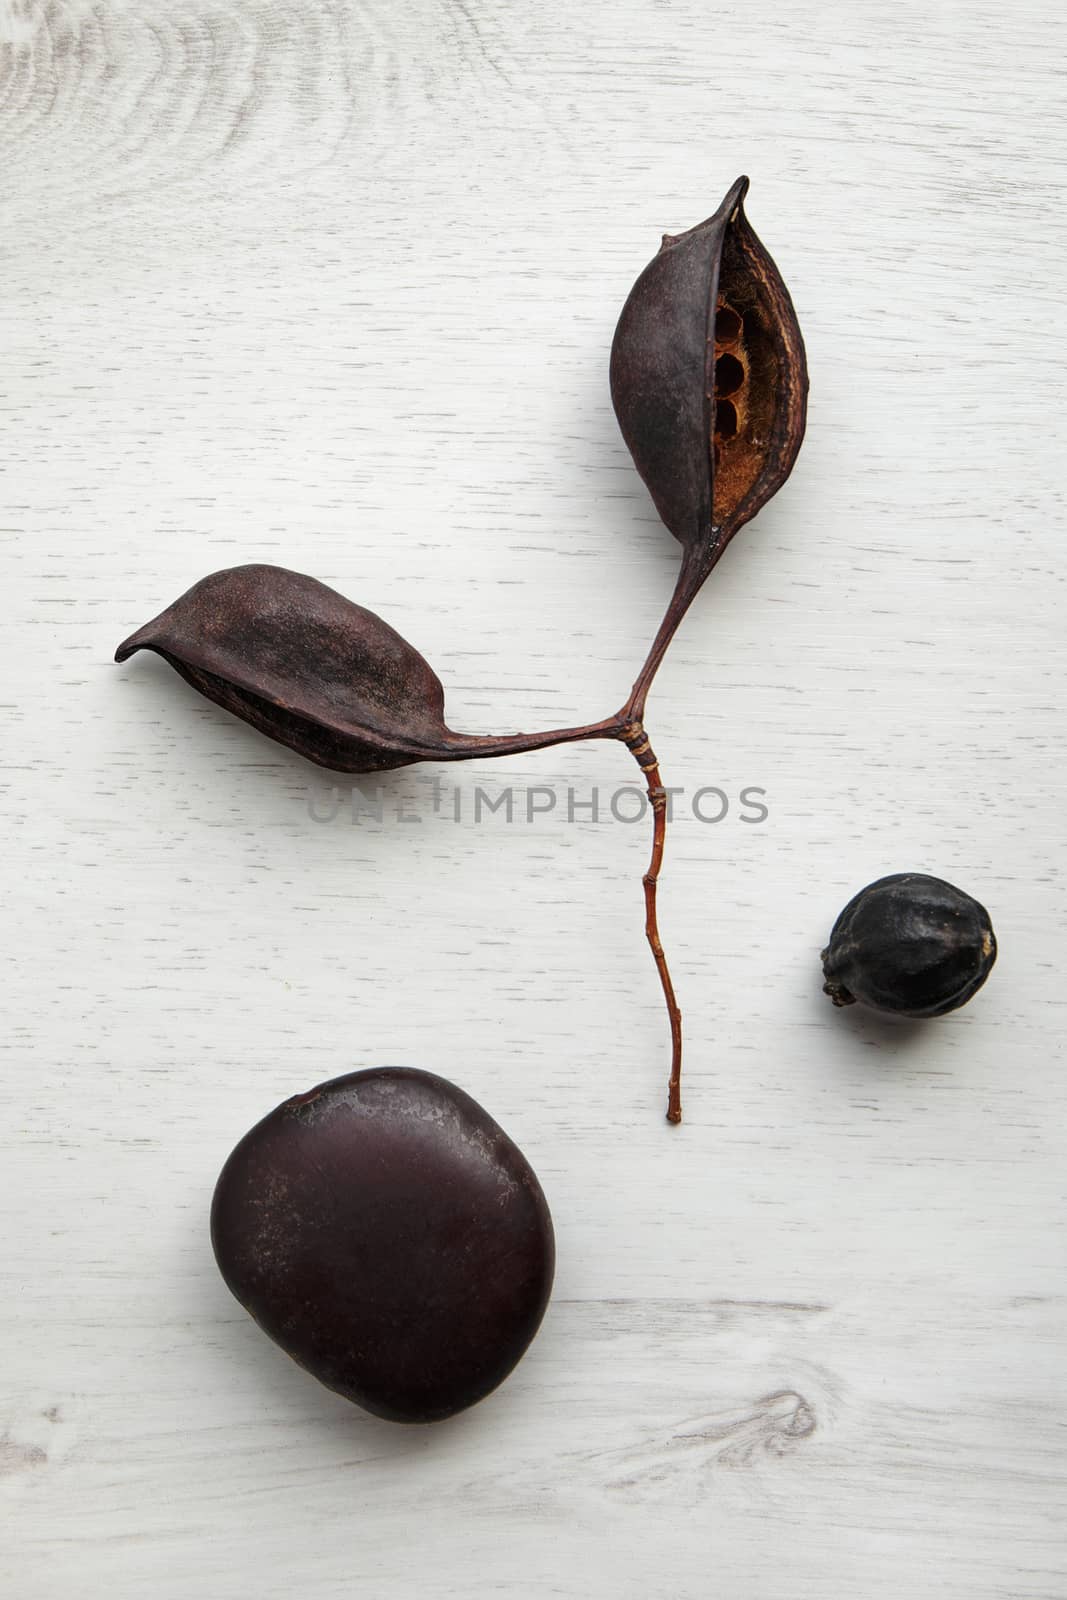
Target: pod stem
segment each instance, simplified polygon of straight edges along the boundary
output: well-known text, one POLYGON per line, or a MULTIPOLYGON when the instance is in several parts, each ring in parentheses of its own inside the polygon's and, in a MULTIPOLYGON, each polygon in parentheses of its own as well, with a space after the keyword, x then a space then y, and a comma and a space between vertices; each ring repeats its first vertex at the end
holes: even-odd
POLYGON ((657 759, 639 719, 627 728, 623 740, 644 773, 653 814, 653 838, 651 860, 643 881, 646 917, 645 932, 659 975, 671 1028, 672 1054, 668 1093, 667 1120, 675 1125, 682 1120, 680 1085, 682 1050, 682 1032, 681 1015, 658 929, 657 886, 665 848, 668 795, 662 784, 657 759))
POLYGON ((721 529, 710 527, 710 542, 699 542, 686 546, 673 595, 624 708, 614 715, 589 724, 539 733, 522 732, 499 735, 471 735, 449 730, 442 744, 417 754, 412 746, 412 759, 458 760, 499 757, 527 753, 568 743, 600 739, 628 739, 635 732, 644 737, 642 724, 648 693, 656 673, 679 626, 723 549, 718 540, 721 529))
POLYGON ((500 757, 528 753, 564 744, 599 739, 617 739, 622 738, 630 722, 627 716, 620 712, 594 723, 539 733, 518 733, 498 735, 468 735, 449 730, 446 743, 427 754, 427 759, 458 760, 500 757))
POLYGON ((643 718, 648 693, 655 675, 682 620, 721 553, 716 537, 720 530, 711 528, 711 544, 697 543, 686 547, 673 594, 623 712, 638 726, 643 718))
POLYGON ((613 716, 584 726, 538 734, 473 736, 450 733, 448 759, 518 754, 560 744, 601 738, 622 740, 633 755, 644 774, 653 816, 652 858, 643 879, 645 906, 645 932, 658 972, 671 1029, 672 1049, 666 1117, 669 1123, 678 1124, 682 1121, 681 1098, 682 1026, 681 1015, 658 928, 657 887, 665 849, 668 796, 661 779, 658 762, 643 725, 645 705, 653 679, 682 620, 721 553, 720 530, 712 526, 710 542, 687 545, 672 597, 625 707, 613 716))

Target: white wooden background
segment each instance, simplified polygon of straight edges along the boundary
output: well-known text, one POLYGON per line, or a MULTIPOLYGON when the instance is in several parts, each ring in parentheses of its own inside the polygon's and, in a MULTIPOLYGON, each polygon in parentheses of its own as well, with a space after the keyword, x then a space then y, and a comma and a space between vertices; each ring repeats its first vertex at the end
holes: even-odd
POLYGON ((332 1600, 475 1596, 767 1600, 1062 1599, 1067 1592, 1063 1050, 1064 24, 1052 1, 624 0, 584 8, 565 0, 0 0, 0 441, 4 575, 5 1030, 0 1086, 0 1580, 16 1600, 332 1600), (444 679, 455 726, 501 731, 603 716, 622 701, 673 582, 676 558, 623 449, 607 398, 607 351, 621 301, 661 236, 700 220, 741 170, 752 174, 750 214, 793 288, 813 374, 808 440, 789 486, 735 544, 684 627, 653 696, 648 720, 670 784, 766 788, 767 822, 676 823, 661 910, 688 1032, 686 1124, 662 1121, 666 1026, 640 920, 646 828, 565 818, 565 802, 637 777, 621 748, 598 744, 440 774, 445 804, 435 816, 420 768, 388 779, 382 820, 314 822, 330 779, 209 706, 151 657, 113 666, 114 645, 208 570, 255 559, 310 571, 380 612, 425 651, 444 679), (496 1397, 448 1425, 406 1430, 363 1416, 292 1367, 230 1299, 210 1258, 206 1214, 216 1172, 235 1140, 278 1100, 334 1073, 389 1061, 453 1077, 497 1116, 534 1161, 553 1207, 560 1255, 554 1300, 532 1352, 496 1397), (990 905, 1002 950, 989 987, 958 1017, 917 1029, 834 1012, 820 993, 818 951, 841 904, 871 877, 906 868, 947 875, 990 905), (452 818, 476 786, 558 785, 558 810, 531 823, 452 818))

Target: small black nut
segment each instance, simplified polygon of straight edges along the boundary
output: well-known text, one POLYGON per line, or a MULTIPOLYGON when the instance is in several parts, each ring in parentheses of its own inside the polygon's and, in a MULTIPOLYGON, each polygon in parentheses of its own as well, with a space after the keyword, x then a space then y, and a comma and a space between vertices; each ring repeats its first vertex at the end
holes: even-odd
POLYGON ((989 913, 974 898, 943 880, 920 873, 902 873, 883 877, 864 888, 847 904, 834 925, 828 946, 822 953, 825 992, 838 1007, 858 1001, 875 1010, 913 1018, 940 1016, 965 1004, 984 983, 995 961, 997 948, 989 913))

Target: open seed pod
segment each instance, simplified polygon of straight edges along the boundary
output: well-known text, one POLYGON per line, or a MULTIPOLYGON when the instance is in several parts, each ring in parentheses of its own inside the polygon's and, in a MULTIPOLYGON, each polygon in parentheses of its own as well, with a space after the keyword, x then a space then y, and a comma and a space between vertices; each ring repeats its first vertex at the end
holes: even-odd
POLYGON ((745 217, 743 203, 749 179, 739 178, 710 219, 677 236, 664 235, 661 250, 636 281, 617 324, 611 358, 611 392, 621 431, 664 523, 682 544, 705 555, 704 577, 733 534, 759 510, 788 477, 802 442, 806 413, 807 373, 804 346, 790 296, 772 260, 745 217))

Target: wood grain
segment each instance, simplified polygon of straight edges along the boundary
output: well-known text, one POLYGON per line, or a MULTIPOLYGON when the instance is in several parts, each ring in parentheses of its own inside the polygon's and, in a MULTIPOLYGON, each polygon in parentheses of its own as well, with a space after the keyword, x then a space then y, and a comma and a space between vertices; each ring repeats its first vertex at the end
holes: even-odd
POLYGON ((1066 1591, 1063 910, 1063 20, 1048 4, 618 1, 603 9, 479 0, 66 0, 0 0, 0 495, 8 622, 3 634, 7 977, 0 1097, 0 1577, 19 1600, 510 1596, 779 1600, 1061 1600, 1066 1591), (260 559, 311 572, 379 612, 427 655, 446 683, 450 721, 472 731, 560 725, 607 714, 625 695, 670 590, 676 558, 624 451, 607 399, 607 354, 618 307, 661 235, 698 221, 741 170, 753 176, 749 213, 794 292, 813 372, 809 434, 791 483, 732 547, 677 641, 648 711, 666 783, 684 786, 661 884, 661 920, 688 1033, 686 1124, 662 1123, 665 1023, 641 928, 647 828, 614 821, 605 800, 634 777, 621 749, 579 746, 461 772, 412 769, 332 814, 329 779, 201 701, 158 662, 110 663, 115 644, 206 571, 260 559), (281 1098, 336 1072, 385 1062, 428 1066, 475 1094, 530 1155, 553 1208, 560 1252, 556 1296, 532 1351, 499 1394, 450 1425, 405 1431, 359 1415, 287 1363, 227 1296, 209 1254, 206 1207, 220 1163, 245 1129, 281 1098), (838 909, 867 880, 905 868, 946 875, 990 906, 1002 953, 988 987, 960 1015, 917 1029, 834 1012, 819 993, 818 953, 838 909), (732 800, 723 822, 701 824, 685 801, 706 785, 732 800), (765 789, 766 822, 745 823, 736 796, 765 789), (476 787, 517 807, 473 821, 476 787), (535 786, 556 794, 555 809, 525 820, 535 786))

